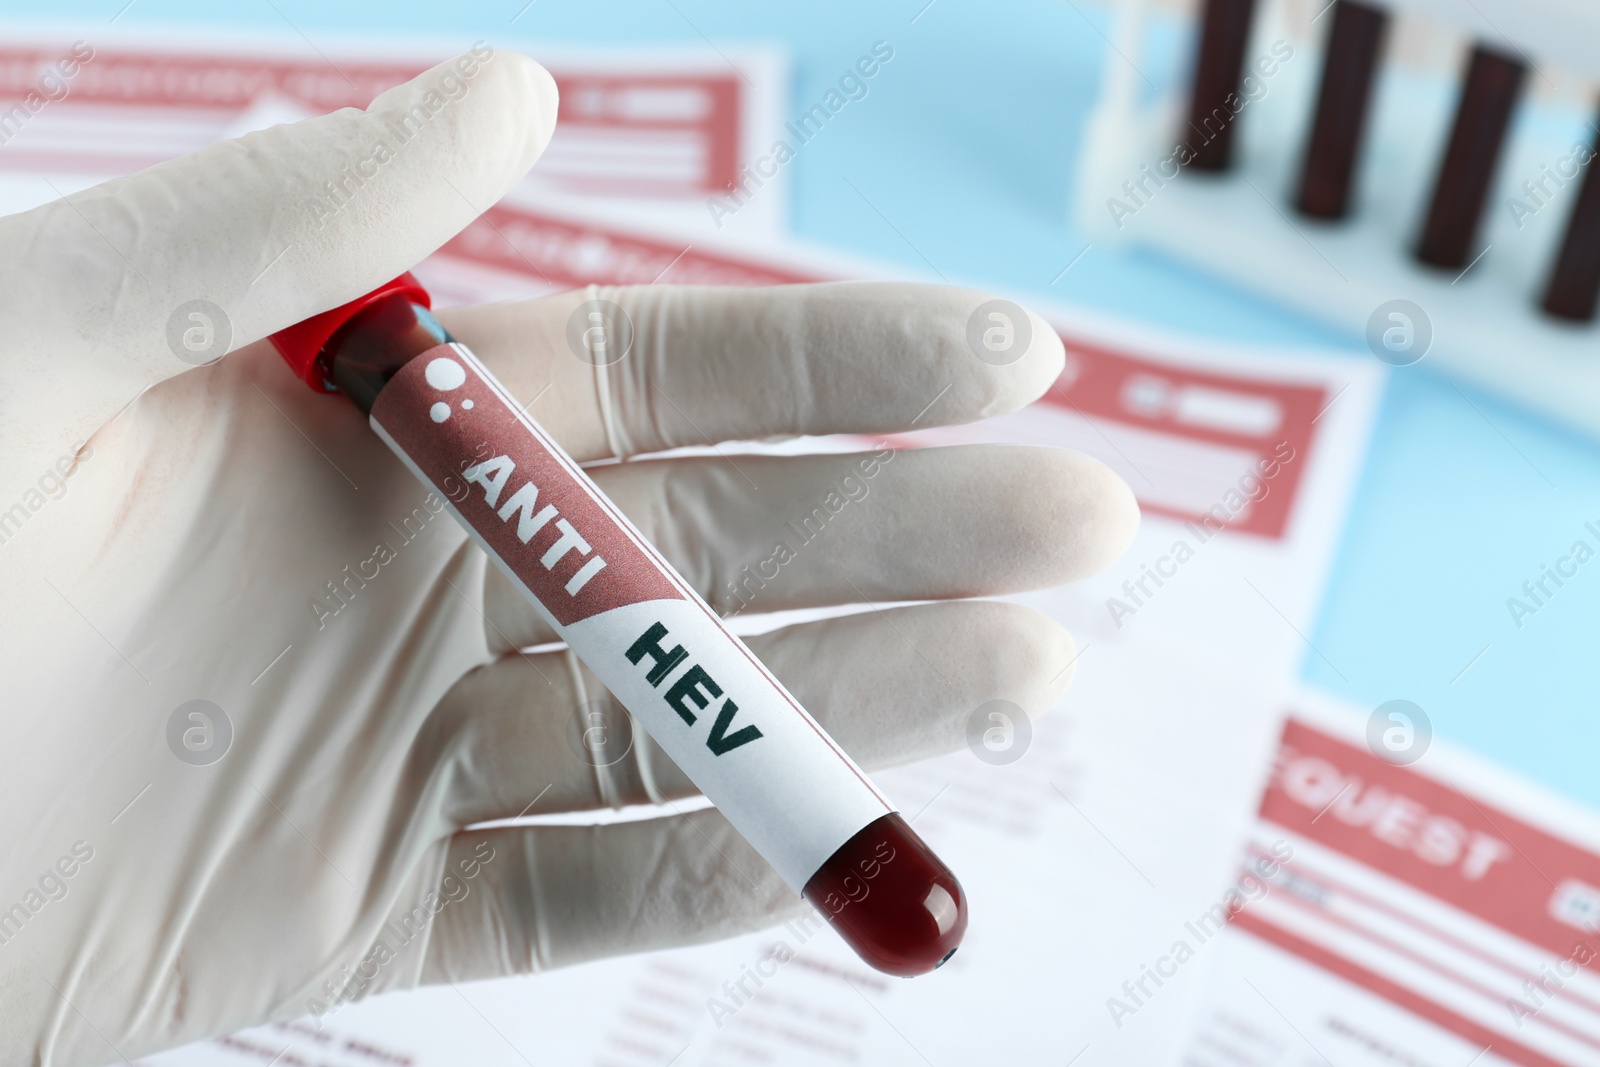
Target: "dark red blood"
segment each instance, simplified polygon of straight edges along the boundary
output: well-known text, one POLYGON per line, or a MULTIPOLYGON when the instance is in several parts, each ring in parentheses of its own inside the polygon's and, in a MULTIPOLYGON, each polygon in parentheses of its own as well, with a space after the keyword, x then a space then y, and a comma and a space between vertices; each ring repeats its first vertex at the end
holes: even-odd
POLYGON ((966 900, 958 880, 896 812, 873 821, 847 841, 810 879, 802 892, 864 961, 881 971, 906 978, 935 970, 953 954, 963 938, 968 922, 966 900))

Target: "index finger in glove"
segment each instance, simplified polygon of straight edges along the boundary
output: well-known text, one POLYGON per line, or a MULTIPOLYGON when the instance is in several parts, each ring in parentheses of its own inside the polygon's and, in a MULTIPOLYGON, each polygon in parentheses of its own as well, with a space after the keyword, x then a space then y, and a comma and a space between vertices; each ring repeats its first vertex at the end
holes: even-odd
POLYGON ((1065 356, 1060 337, 1040 316, 989 294, 948 286, 895 282, 837 282, 763 287, 658 286, 592 287, 536 300, 443 312, 439 319, 482 358, 537 419, 580 461, 686 446, 801 434, 884 433, 975 421, 1014 410, 1041 396, 1061 372, 1065 356))
POLYGON ((556 120, 557 92, 549 73, 525 56, 482 47, 379 95, 365 111, 349 109, 247 135, 0 220, 0 308, 7 325, 7 343, 0 357, 0 392, 34 428, 20 431, 15 415, 0 422, 0 455, 16 456, 16 445, 44 435, 47 446, 85 438, 148 386, 370 290, 430 254, 521 179, 548 143, 556 120))

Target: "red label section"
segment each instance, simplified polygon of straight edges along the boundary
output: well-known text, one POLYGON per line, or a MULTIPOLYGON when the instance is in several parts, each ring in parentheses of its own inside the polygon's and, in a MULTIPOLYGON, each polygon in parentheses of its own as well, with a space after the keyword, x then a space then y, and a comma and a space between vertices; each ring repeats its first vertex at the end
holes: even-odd
MULTIPOLYGON (((1273 488, 1227 529, 1281 540, 1309 460, 1317 418, 1330 399, 1322 385, 1289 382, 1202 370, 1092 344, 1062 335, 1068 357, 1065 371, 1040 402, 1061 406, 1089 420, 1107 420, 1170 435, 1177 440, 1235 447, 1262 456, 1283 455, 1283 445, 1295 459, 1284 463, 1273 480, 1273 488)), ((1204 519, 1205 514, 1140 498, 1141 507, 1178 519, 1204 519)))
POLYGON ((1286 724, 1277 763, 1260 809, 1262 817, 1379 870, 1564 958, 1600 919, 1600 856, 1552 835, 1482 801, 1407 768, 1397 766, 1291 718, 1286 724))
POLYGON ((379 394, 371 418, 563 627, 622 606, 648 600, 685 600, 683 594, 587 486, 570 461, 531 424, 470 353, 458 345, 442 345, 412 359, 379 394))

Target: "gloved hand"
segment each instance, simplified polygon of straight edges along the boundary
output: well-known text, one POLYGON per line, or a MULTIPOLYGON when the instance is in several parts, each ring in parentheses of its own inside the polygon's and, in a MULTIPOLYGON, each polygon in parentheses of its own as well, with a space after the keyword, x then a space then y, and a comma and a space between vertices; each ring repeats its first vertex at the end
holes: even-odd
MULTIPOLYGON (((260 337, 366 291, 423 258, 517 182, 548 142, 557 108, 554 84, 531 60, 505 53, 440 67, 356 110, 256 133, 0 222, 0 658, 6 690, 0 762, 0 1062, 96 1065, 411 985, 538 971, 595 957, 702 941, 773 924, 801 905, 714 811, 678 812, 693 787, 641 734, 623 759, 603 767, 577 740, 604 692, 564 651, 519 652, 550 637, 538 618, 343 400, 309 392, 260 337), (485 820, 657 801, 664 817, 611 825, 464 829, 485 820), (365 181, 332 209, 326 188, 359 165, 365 181)), ((715 455, 598 466, 595 479, 720 611, 849 604, 870 610, 766 633, 750 644, 857 760, 870 769, 957 749, 976 706, 1000 697, 1042 714, 1071 677, 1072 641, 1052 620, 1013 604, 956 600, 1065 582, 1107 565, 1130 541, 1138 514, 1127 488, 1097 462, 1061 450, 970 447, 884 454, 868 478, 856 457, 715 455), (821 507, 827 527, 807 544, 790 531, 821 507)), ((865 283, 750 290, 635 288, 600 292, 632 316, 634 351, 602 376, 569 350, 565 329, 583 292, 441 316, 579 460, 778 435, 885 432, 989 417, 1038 397, 1063 364, 1058 339, 1036 318, 1027 350, 1005 367, 976 358, 965 330, 983 295, 942 287, 865 283)))

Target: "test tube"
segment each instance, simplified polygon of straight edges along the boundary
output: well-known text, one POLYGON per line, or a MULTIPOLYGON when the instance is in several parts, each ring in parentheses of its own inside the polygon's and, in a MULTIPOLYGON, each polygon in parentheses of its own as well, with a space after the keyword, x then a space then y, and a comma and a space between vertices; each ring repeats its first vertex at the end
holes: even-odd
POLYGON ((1415 254, 1424 263, 1450 269, 1464 268, 1473 247, 1484 204, 1525 71, 1523 63, 1479 45, 1473 50, 1448 145, 1440 165, 1424 230, 1415 254))
POLYGON ((1201 170, 1223 171, 1230 166, 1235 112, 1229 107, 1228 98, 1238 93, 1255 0, 1206 0, 1197 51, 1189 117, 1190 135, 1188 143, 1193 153, 1188 165, 1201 170))
POLYGON ((272 343, 314 390, 343 393, 414 475, 438 492, 466 531, 660 746, 797 893, 812 903, 865 962, 886 973, 910 977, 936 969, 955 952, 968 926, 966 899, 959 882, 864 774, 566 453, 536 424, 467 348, 452 339, 431 313, 428 293, 409 273, 362 297, 271 336, 272 343))
POLYGON ((1600 295, 1600 160, 1593 155, 1600 150, 1600 136, 1591 147, 1591 157, 1570 216, 1564 238, 1547 284, 1543 304, 1545 311, 1554 316, 1578 322, 1586 322, 1593 318, 1600 295))
POLYGON ((1303 165, 1297 204, 1299 211, 1309 216, 1331 220, 1343 218, 1347 214, 1351 180, 1358 155, 1376 68, 1376 59, 1389 16, 1381 9, 1352 0, 1337 0, 1325 55, 1315 115, 1303 165))

